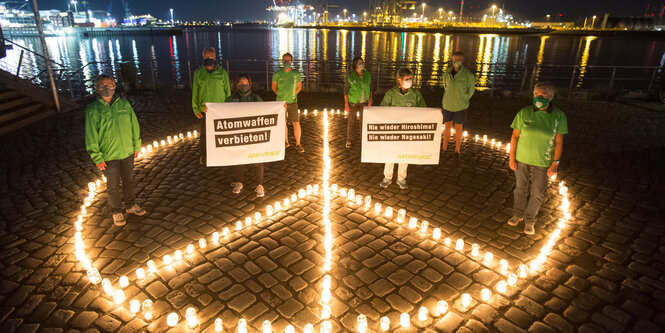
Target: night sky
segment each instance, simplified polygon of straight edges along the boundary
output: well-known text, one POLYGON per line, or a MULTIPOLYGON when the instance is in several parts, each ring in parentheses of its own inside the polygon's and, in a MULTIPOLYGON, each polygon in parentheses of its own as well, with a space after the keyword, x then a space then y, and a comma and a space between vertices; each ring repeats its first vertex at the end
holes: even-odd
MULTIPOLYGON (((504 0, 500 1, 482 0, 465 0, 465 13, 473 10, 474 14, 485 8, 489 12, 492 4, 502 7, 519 19, 537 20, 550 13, 553 17, 561 13, 563 20, 574 20, 580 17, 609 13, 615 16, 643 16, 650 6, 659 8, 661 1, 657 0, 504 0)), ((175 20, 217 20, 226 21, 268 19, 277 15, 273 12, 266 12, 265 8, 272 4, 272 0, 128 0, 133 14, 140 14, 149 13, 158 18, 169 20, 169 8, 173 8, 175 20)), ((337 4, 340 8, 330 8, 330 18, 338 14, 342 15, 342 9, 347 8, 349 14, 354 13, 360 15, 369 9, 369 0, 327 0, 330 5, 337 4)), ((446 11, 451 10, 459 12, 460 0, 425 0, 426 5, 426 15, 433 16, 439 16, 435 12, 441 7, 446 11)), ((66 9, 67 0, 38 0, 39 9, 66 9)), ((110 0, 93 0, 88 2, 89 9, 98 10, 107 10, 110 0)), ((113 4, 112 13, 117 17, 122 17, 123 13, 120 0, 112 0, 113 4)), ((326 0, 301 0, 302 3, 312 4, 323 3, 326 0)), ((82 11, 82 0, 78 0, 78 8, 82 11)), ((422 7, 418 7, 417 13, 421 13, 422 7)))

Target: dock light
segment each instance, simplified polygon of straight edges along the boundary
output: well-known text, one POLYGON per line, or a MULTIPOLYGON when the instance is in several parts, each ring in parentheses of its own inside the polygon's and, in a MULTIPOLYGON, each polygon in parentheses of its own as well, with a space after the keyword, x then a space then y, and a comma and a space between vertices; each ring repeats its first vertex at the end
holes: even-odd
POLYGON ((198 321, 196 313, 196 309, 193 307, 189 307, 186 311, 186 315, 185 317, 189 327, 192 328, 196 328, 194 327, 198 326, 198 321))
POLYGON ((374 204, 374 211, 376 215, 380 214, 382 207, 381 203, 378 203, 378 202, 374 204))
POLYGON ((142 268, 138 268, 136 271, 137 280, 138 279, 144 279, 146 276, 145 270, 142 268))
POLYGON ((101 280, 101 276, 99 272, 96 268, 92 268, 87 271, 87 276, 90 282, 94 285, 98 284, 101 280))
POLYGON ((179 318, 177 313, 173 312, 167 316, 167 324, 169 327, 173 327, 177 325, 178 323, 179 318))
POLYGON ((247 323, 246 319, 242 318, 241 318, 238 323, 238 327, 237 329, 238 333, 247 333, 247 323))
POLYGON ((453 241, 449 238, 447 236, 444 240, 444 245, 450 247, 450 246, 452 242, 453 241))
POLYGON ((367 317, 363 314, 361 314, 357 316, 357 331, 360 333, 366 333, 367 329, 367 317))
POLYGON ((408 313, 402 313, 400 316, 400 325, 404 328, 406 328, 410 326, 410 317, 408 313))
POLYGON ((481 291, 481 300, 485 302, 489 301, 489 300, 491 297, 491 292, 489 289, 485 288, 484 287, 481 291))
POLYGON ((465 293, 461 295, 461 303, 464 309, 468 308, 471 304, 472 300, 472 297, 467 293, 465 293))
MULTIPOLYGON (((314 331, 314 326, 312 324, 308 324, 304 326, 303 333, 313 333, 314 331)), ((316 113, 316 110, 315 111, 316 113)))
POLYGON ((207 247, 207 242, 205 238, 201 238, 199 241, 199 246, 202 250, 203 249, 207 247))
POLYGON ((429 313, 428 309, 424 306, 421 306, 419 309, 418 314, 418 320, 422 322, 424 322, 428 319, 429 313))
POLYGON ((164 255, 163 260, 163 264, 169 266, 167 265, 171 265, 173 261, 172 257, 169 255, 164 255))
POLYGON ((502 280, 497 283, 497 287, 496 287, 498 292, 504 294, 502 293, 506 293, 507 289, 507 285, 506 281, 502 280))
POLYGON ((130 301, 130 312, 134 313, 138 313, 140 311, 141 305, 140 301, 136 299, 134 299, 130 301))
POLYGON ((473 245, 472 243, 472 248, 471 255, 475 257, 479 257, 480 256, 479 251, 480 246, 476 243, 474 243, 473 245))
POLYGON ((409 220, 408 227, 411 229, 415 229, 417 226, 417 218, 413 217, 412 216, 409 220))
POLYGON ((393 208, 391 206, 387 206, 384 211, 384 216, 387 218, 391 218, 393 214, 393 208))
POLYGON ((433 233, 432 235, 433 239, 438 240, 441 238, 441 229, 439 228, 434 228, 433 233))
POLYGON ((223 322, 221 318, 216 318, 214 322, 214 331, 217 332, 222 332, 223 330, 223 322))
POLYGON ((120 289, 118 289, 114 291, 113 296, 114 302, 117 304, 121 304, 126 300, 124 292, 120 289))
POLYGON ((128 277, 123 275, 119 279, 119 284, 121 288, 124 288, 128 286, 129 285, 129 281, 128 277))
POLYGON ((143 315, 146 320, 151 320, 153 316, 153 303, 150 299, 146 299, 143 303, 142 305, 142 309, 143 315))
POLYGON ((382 331, 386 331, 389 330, 390 326, 390 319, 387 317, 385 316, 380 319, 380 327, 382 331))
POLYGON ((462 251, 464 248, 464 240, 460 238, 461 239, 457 239, 455 249, 458 251, 462 251))
POLYGON ((428 225, 429 225, 428 221, 422 221, 421 223, 420 232, 424 234, 425 233, 427 233, 428 225))
POLYGON ((147 263, 148 267, 148 271, 153 274, 157 272, 157 268, 155 262, 153 260, 149 260, 147 263))
POLYGON ((195 249, 193 244, 189 244, 186 249, 187 254, 193 254, 195 249))
POLYGON ((513 273, 508 276, 507 283, 510 286, 514 286, 517 282, 518 278, 516 274, 513 273))
POLYGON ((371 207, 371 203, 372 199, 370 195, 366 195, 364 200, 365 204, 365 208, 369 209, 371 207))
POLYGON ((449 306, 447 302, 443 300, 441 300, 437 302, 437 309, 439 313, 439 316, 442 316, 446 314, 448 310, 449 306))
POLYGON ((486 252, 483 259, 484 263, 489 264, 491 264, 493 260, 494 257, 492 252, 486 252))

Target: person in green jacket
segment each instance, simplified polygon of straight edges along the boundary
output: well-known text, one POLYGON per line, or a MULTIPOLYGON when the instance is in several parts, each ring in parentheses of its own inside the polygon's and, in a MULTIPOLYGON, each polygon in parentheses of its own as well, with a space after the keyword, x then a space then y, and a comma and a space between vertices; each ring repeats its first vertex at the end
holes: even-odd
MULTIPOLYGON (((283 68, 274 73, 272 79, 272 89, 276 95, 276 101, 284 101, 286 106, 287 120, 291 121, 296 142, 296 151, 303 153, 304 149, 301 145, 301 128, 299 122, 299 117, 297 99, 297 94, 302 90, 302 78, 300 72, 292 68, 293 57, 290 53, 286 53, 282 56, 283 68)), ((287 149, 290 145, 288 139, 288 126, 285 130, 286 135, 285 138, 286 140, 285 145, 287 149)))
POLYGON ((507 224, 511 226, 517 226, 519 222, 523 220, 525 225, 524 234, 531 235, 535 233, 534 225, 548 185, 548 177, 556 175, 563 149, 563 136, 568 133, 567 118, 561 110, 553 106, 551 102, 554 96, 554 89, 552 84, 548 82, 540 82, 534 86, 532 105, 522 108, 515 117, 511 125, 513 131, 510 144, 509 165, 511 169, 515 171, 516 185, 514 192, 514 204, 512 215, 507 224), (531 183, 531 188, 529 194, 529 183, 531 183))
MULTIPOLYGON (((350 148, 352 145, 351 141, 353 129, 357 121, 356 114, 359 114, 359 123, 362 124, 363 115, 363 110, 365 106, 372 106, 372 96, 370 87, 371 83, 371 74, 365 68, 364 60, 360 57, 354 57, 352 64, 352 71, 349 72, 345 81, 344 88, 345 111, 349 112, 347 124, 347 135, 346 148, 350 148)), ((362 137, 362 125, 360 127, 360 134, 362 137)))
MULTIPOLYGON (((235 81, 236 90, 228 99, 229 102, 262 102, 263 100, 260 96, 252 92, 251 88, 252 84, 252 81, 250 76, 246 74, 239 74, 235 81)), ((239 194, 243 187, 244 174, 246 169, 246 165, 237 165, 235 168, 236 181, 230 184, 232 185, 234 194, 239 194)), ((256 186, 255 190, 257 197, 262 197, 266 194, 262 185, 264 178, 264 163, 256 163, 254 166, 256 170, 256 176, 258 185, 256 186)))
POLYGON ((467 117, 467 110, 469 106, 469 101, 475 91, 475 77, 469 70, 463 67, 464 55, 460 50, 452 54, 452 62, 453 66, 444 74, 444 92, 442 100, 443 117, 444 121, 443 142, 443 151, 446 151, 449 142, 451 129, 454 122, 455 130, 455 151, 461 158, 461 147, 463 131, 463 125, 467 117))
POLYGON ((114 97, 116 85, 115 81, 111 76, 103 74, 96 77, 95 88, 98 96, 96 101, 87 106, 85 113, 85 139, 86 149, 98 169, 102 171, 107 179, 107 197, 113 220, 115 225, 121 226, 126 224, 126 214, 144 215, 146 211, 135 203, 134 183, 133 174, 134 160, 138 155, 141 149, 141 142, 139 126, 136 116, 129 102, 121 97, 114 97), (123 184, 122 200, 120 194, 120 180, 123 184), (123 208, 123 203, 128 209, 123 208))
MULTIPOLYGON (((407 68, 400 68, 397 73, 397 85, 387 91, 381 103, 381 106, 416 107, 426 107, 424 99, 421 93, 418 89, 412 88, 413 78, 413 74, 411 70, 407 68)), ((398 170, 397 185, 402 189, 409 188, 406 182, 408 163, 399 163, 398 170)), ((386 163, 384 167, 384 178, 379 185, 385 189, 391 184, 393 175, 394 163, 386 163)))
POLYGON ((231 94, 228 74, 216 61, 216 57, 215 48, 208 47, 203 50, 203 63, 194 73, 192 89, 192 107, 195 116, 200 119, 200 151, 201 155, 200 160, 200 164, 205 164, 206 158, 206 125, 205 115, 207 111, 206 103, 224 103, 231 94))

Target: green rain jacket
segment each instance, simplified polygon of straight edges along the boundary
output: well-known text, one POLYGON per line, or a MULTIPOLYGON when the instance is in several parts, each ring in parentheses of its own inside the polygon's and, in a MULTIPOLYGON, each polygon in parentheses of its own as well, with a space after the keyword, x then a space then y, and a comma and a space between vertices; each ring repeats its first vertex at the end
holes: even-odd
POLYGON ((111 104, 106 103, 102 98, 98 96, 96 101, 87 106, 85 113, 85 139, 86 149, 95 164, 99 164, 106 161, 125 159, 135 152, 141 150, 141 143, 139 125, 135 114, 129 102, 122 98, 116 97, 111 104))
POLYGON ((195 115, 204 112, 207 103, 222 103, 226 101, 231 94, 230 89, 228 73, 220 66, 216 66, 210 73, 204 66, 200 66, 194 73, 192 92, 192 107, 195 115))
POLYGON ((411 107, 426 107, 426 105, 423 97, 419 90, 412 88, 407 89, 406 93, 402 94, 399 86, 395 86, 387 91, 381 103, 381 106, 388 106, 411 107))
POLYGON ((447 71, 444 75, 444 94, 442 100, 442 105, 443 109, 452 112, 462 111, 468 109, 469 105, 469 100, 475 92, 475 77, 470 71, 463 67, 462 67, 458 73, 454 76, 452 74, 452 68, 447 71))
POLYGON ((349 103, 357 104, 361 102, 362 93, 363 89, 365 93, 365 102, 369 101, 371 94, 370 90, 371 80, 371 75, 368 71, 363 69, 362 79, 355 70, 349 71, 345 84, 345 92, 348 96, 349 103))

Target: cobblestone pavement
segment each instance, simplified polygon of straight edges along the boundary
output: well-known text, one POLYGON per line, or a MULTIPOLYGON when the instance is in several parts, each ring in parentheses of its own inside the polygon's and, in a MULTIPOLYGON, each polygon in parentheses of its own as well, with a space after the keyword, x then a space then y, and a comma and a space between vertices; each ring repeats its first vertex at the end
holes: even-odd
MULTIPOLYGON (((334 199, 330 216, 335 237, 332 276, 334 331, 355 331, 357 314, 366 314, 371 330, 379 331, 378 319, 386 314, 395 328, 402 311, 415 317, 420 305, 433 309, 437 300, 447 300, 451 307, 446 316, 433 318, 401 331, 492 332, 657 332, 665 330, 665 248, 663 240, 665 146, 665 114, 608 102, 560 103, 568 117, 571 134, 566 138, 561 175, 570 188, 574 222, 554 248, 543 273, 521 281, 503 295, 496 294, 486 303, 475 298, 468 310, 457 303, 460 293, 492 289, 501 276, 468 256, 464 256, 397 223, 334 199)), ((0 264, 0 332, 165 331, 164 317, 175 309, 184 318, 186 306, 197 307, 202 331, 211 331, 211 321, 220 316, 230 332, 242 316, 255 331, 264 320, 271 320, 274 332, 281 332, 291 322, 299 332, 306 323, 319 323, 323 255, 322 198, 310 196, 268 220, 230 235, 220 247, 126 287, 127 298, 154 299, 155 319, 146 322, 115 303, 97 286, 91 285, 74 256, 73 225, 89 181, 99 177, 83 146, 83 111, 54 118, 2 139, 0 210, 2 220, 0 264)), ((124 228, 114 227, 103 195, 90 208, 91 216, 84 225, 87 252, 104 277, 116 282, 121 275, 133 276, 134 269, 229 225, 309 184, 320 183, 322 167, 322 120, 310 115, 302 119, 304 155, 288 149, 285 161, 266 165, 265 198, 256 199, 251 169, 247 171, 245 188, 240 195, 231 194, 232 168, 205 168, 198 164, 198 143, 183 142, 136 164, 138 201, 150 212, 145 217, 131 217, 124 228)), ((332 183, 349 186, 383 204, 404 208, 442 230, 446 236, 476 244, 515 265, 535 257, 555 223, 559 202, 552 189, 542 207, 535 236, 524 236, 519 228, 505 225, 512 204, 513 174, 508 170, 506 153, 467 140, 461 162, 446 152, 438 166, 410 166, 408 190, 401 191, 393 184, 386 191, 377 186, 382 177, 382 164, 360 164, 359 142, 345 150, 346 119, 337 115, 331 119, 332 183)), ((139 118, 144 144, 181 131, 197 129, 197 121, 192 117, 187 92, 177 91, 161 95, 148 94, 130 98, 139 118)), ((510 120, 525 100, 474 96, 468 130, 508 141, 510 120)), ((300 107, 326 107, 326 98, 303 96, 300 107)), ((441 95, 427 95, 428 105, 436 105, 441 95)), ((171 331, 188 331, 181 324, 171 331)))

